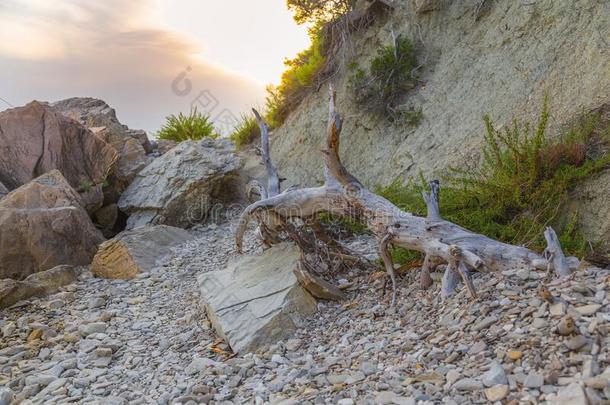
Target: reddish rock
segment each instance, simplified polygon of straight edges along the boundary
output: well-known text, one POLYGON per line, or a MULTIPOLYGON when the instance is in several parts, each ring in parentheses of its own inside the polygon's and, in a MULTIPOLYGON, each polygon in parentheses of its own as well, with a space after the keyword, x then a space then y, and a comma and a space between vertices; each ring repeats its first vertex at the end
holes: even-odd
POLYGON ((101 140, 81 124, 59 113, 47 105, 34 101, 23 107, 10 109, 0 113, 0 180, 10 191, 45 173, 55 169, 59 170, 73 188, 79 191, 91 186, 103 183, 117 158, 117 153, 112 147, 101 140))
POLYGON ((10 278, 21 280, 31 274, 46 270, 62 264, 83 265, 90 263, 100 243, 104 241, 102 234, 96 229, 82 205, 83 201, 58 171, 54 170, 12 191, 0 201, 0 278, 10 278))

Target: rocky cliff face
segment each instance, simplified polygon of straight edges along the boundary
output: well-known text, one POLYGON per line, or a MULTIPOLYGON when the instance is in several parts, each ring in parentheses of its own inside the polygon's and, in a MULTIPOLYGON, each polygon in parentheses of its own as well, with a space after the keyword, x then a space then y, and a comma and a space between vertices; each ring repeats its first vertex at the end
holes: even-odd
MULTIPOLYGON (((395 2, 395 8, 386 18, 378 18, 368 29, 354 33, 349 44, 353 57, 342 60, 340 72, 332 78, 345 119, 342 135, 341 155, 346 166, 368 186, 386 185, 397 178, 405 179, 422 171, 427 175, 438 174, 451 165, 462 165, 464 161, 477 159, 485 131, 482 116, 487 113, 499 125, 509 124, 513 118, 534 120, 547 94, 552 115, 550 131, 555 132, 578 114, 600 107, 610 101, 610 3, 592 0, 575 3, 570 1, 541 0, 528 2, 489 1, 431 2, 431 11, 417 13, 417 2, 395 2), (354 95, 350 87, 350 63, 366 67, 378 48, 391 43, 392 33, 410 38, 417 48, 422 65, 419 71, 419 85, 404 96, 405 107, 422 108, 423 118, 418 126, 395 125, 362 113, 353 101, 354 95)), ((289 184, 313 185, 321 181, 323 174, 320 150, 327 120, 327 90, 323 85, 317 92, 313 92, 272 136, 272 157, 289 184)), ((610 228, 600 231, 599 224, 586 217, 582 225, 588 233, 608 238, 610 228)), ((610 208, 606 205, 594 215, 610 218, 610 208)), ((610 181, 610 171, 594 181, 606 184, 610 181)), ((578 197, 583 201, 596 196, 578 197)), ((342 54, 351 54, 344 49, 342 54)))

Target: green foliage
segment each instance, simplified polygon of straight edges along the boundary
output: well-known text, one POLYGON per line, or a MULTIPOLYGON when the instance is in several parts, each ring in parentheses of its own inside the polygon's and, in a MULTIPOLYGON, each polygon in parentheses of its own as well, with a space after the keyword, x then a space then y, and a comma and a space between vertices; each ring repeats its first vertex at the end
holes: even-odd
POLYGON ((187 115, 180 113, 177 116, 173 114, 166 118, 166 122, 159 131, 157 137, 158 139, 169 140, 180 142, 188 140, 200 140, 206 137, 216 139, 219 135, 215 132, 213 124, 208 116, 199 112, 195 108, 187 115))
POLYGON ((260 138, 260 129, 258 124, 256 120, 253 116, 247 115, 242 115, 239 123, 236 127, 233 132, 230 136, 230 138, 235 144, 238 149, 239 149, 246 145, 250 144, 256 140, 260 138))
MULTIPOLYGON (((552 224, 558 232, 565 253, 582 255, 586 248, 585 237, 578 231, 576 214, 566 220, 558 218, 562 204, 567 200, 569 192, 581 181, 610 166, 610 155, 607 148, 610 143, 608 123, 602 123, 599 115, 593 114, 581 119, 559 137, 554 140, 547 135, 548 110, 545 103, 536 126, 527 124, 521 125, 516 121, 508 128, 501 130, 496 128, 489 117, 485 117, 486 134, 481 166, 462 169, 453 169, 444 181, 440 194, 441 212, 444 218, 471 230, 508 243, 523 245, 541 251, 546 245, 543 236, 544 227, 552 224)), ((420 215, 426 215, 426 207, 421 197, 421 191, 427 187, 421 175, 418 182, 413 181, 403 184, 396 182, 378 192, 402 209, 420 215)), ((399 256, 407 253, 399 252, 399 256)))
POLYGON ((280 84, 277 86, 270 86, 267 88, 266 109, 267 112, 266 117, 271 128, 275 128, 281 125, 285 120, 291 111, 298 105, 307 94, 310 88, 315 85, 316 79, 319 72, 326 62, 325 52, 326 50, 321 26, 317 26, 310 30, 311 44, 309 48, 299 53, 294 59, 284 61, 287 68, 282 75, 280 84))
MULTIPOLYGON (((371 60, 368 73, 357 67, 351 80, 356 102, 367 111, 386 117, 392 121, 399 119, 401 114, 397 110, 397 106, 404 93, 413 88, 416 82, 412 75, 412 71, 417 65, 417 58, 411 41, 407 38, 398 36, 393 44, 384 46, 378 50, 376 57, 371 60)), ((421 116, 421 111, 414 116, 406 115, 407 120, 417 124, 421 116)))
POLYGON ((334 20, 345 13, 350 10, 355 2, 354 0, 287 0, 287 5, 289 10, 293 11, 295 21, 299 24, 307 24, 320 25, 334 20))

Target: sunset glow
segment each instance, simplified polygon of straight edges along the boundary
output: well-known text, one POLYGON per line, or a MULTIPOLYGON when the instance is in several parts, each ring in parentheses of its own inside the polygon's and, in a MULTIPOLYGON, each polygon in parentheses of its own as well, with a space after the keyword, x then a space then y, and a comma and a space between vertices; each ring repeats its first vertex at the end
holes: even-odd
MULTIPOLYGON (((217 106, 211 115, 227 110, 236 116, 253 106, 263 103, 265 84, 277 82, 284 68, 283 61, 306 47, 308 42, 306 28, 295 24, 283 1, 267 0, 254 2, 245 0, 218 1, 184 0, 148 0, 91 2, 82 0, 5 0, 0 5, 0 60, 3 78, 0 97, 16 107, 34 99, 50 101, 76 96, 86 96, 104 99, 120 112, 120 119, 129 125, 155 131, 168 113, 189 110, 200 94, 206 91, 214 96, 217 106), (186 94, 176 94, 171 85, 184 72, 192 90, 186 94)), ((2 102, 0 110, 10 106, 2 102)))

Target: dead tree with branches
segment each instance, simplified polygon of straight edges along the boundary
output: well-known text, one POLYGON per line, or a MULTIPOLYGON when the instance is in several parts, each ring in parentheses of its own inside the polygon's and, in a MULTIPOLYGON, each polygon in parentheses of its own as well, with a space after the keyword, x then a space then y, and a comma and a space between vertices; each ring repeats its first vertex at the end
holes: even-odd
MULTIPOLYGON (((261 127, 263 156, 269 177, 269 192, 262 191, 260 200, 248 206, 241 215, 235 236, 236 248, 241 252, 243 236, 252 220, 257 219, 260 227, 265 229, 275 237, 280 229, 301 248, 305 268, 315 271, 315 267, 324 261, 321 257, 315 258, 316 246, 321 239, 328 248, 324 250, 336 259, 354 260, 353 255, 325 234, 313 239, 304 227, 295 225, 295 221, 305 224, 315 224, 318 213, 325 212, 335 216, 351 218, 364 224, 378 240, 380 256, 392 283, 392 307, 396 299, 396 279, 389 249, 392 245, 424 253, 425 257, 420 276, 420 284, 425 288, 431 284, 430 271, 437 264, 446 262, 446 269, 442 280, 441 295, 448 298, 454 291, 459 281, 463 281, 471 296, 476 297, 476 291, 471 279, 470 271, 499 271, 524 268, 554 271, 560 277, 569 275, 571 271, 569 264, 562 251, 556 234, 550 226, 544 233, 549 246, 542 255, 524 247, 507 244, 470 231, 441 217, 439 206, 439 185, 437 181, 431 182, 431 191, 423 195, 429 214, 424 218, 401 210, 389 201, 365 188, 342 164, 339 154, 339 147, 342 119, 335 107, 335 93, 330 87, 329 120, 327 128, 326 147, 323 151, 325 166, 325 184, 319 187, 286 190, 279 193, 277 173, 269 158, 268 131, 259 114, 255 113, 261 127)), ((264 188, 259 182, 257 187, 264 188)))

